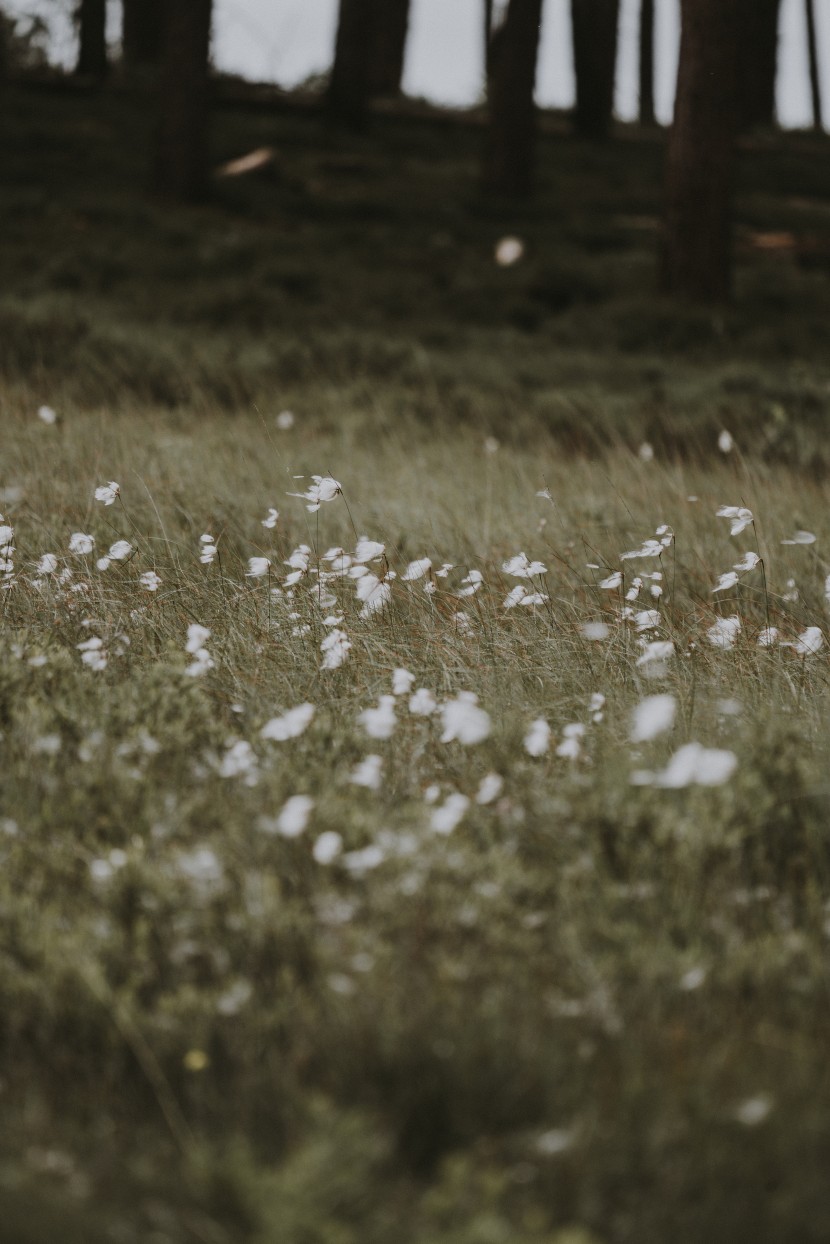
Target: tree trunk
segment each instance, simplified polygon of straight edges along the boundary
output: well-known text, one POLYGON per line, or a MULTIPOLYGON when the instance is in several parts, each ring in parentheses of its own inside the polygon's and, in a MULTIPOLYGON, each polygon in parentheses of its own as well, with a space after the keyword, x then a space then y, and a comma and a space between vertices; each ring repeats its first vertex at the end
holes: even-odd
POLYGON ((812 116, 813 130, 822 130, 822 109, 820 83, 818 68, 817 43, 814 0, 805 0, 805 7, 807 31, 809 70, 811 94, 812 116))
POLYGON ((100 81, 106 77, 108 68, 106 36, 106 0, 80 0, 76 13, 79 35, 79 53, 75 71, 78 75, 93 78, 100 81))
POLYGON ((371 96, 392 96, 400 94, 404 65, 409 18, 410 0, 375 0, 373 21, 372 50, 369 69, 369 92, 371 96))
POLYGON ((327 115, 334 124, 357 130, 365 127, 370 91, 370 66, 375 4, 378 0, 340 0, 339 14, 334 58, 326 102, 327 115))
POLYGON ((503 20, 493 33, 490 45, 491 70, 488 97, 489 119, 483 169, 484 187, 494 193, 510 196, 523 196, 530 193, 533 183, 536 116, 534 92, 543 0, 510 0, 503 20))
POLYGON ((583 137, 600 140, 608 136, 613 112, 619 9, 619 0, 571 0, 572 29, 576 93, 574 120, 575 131, 583 137))
POLYGON ((209 98, 209 63, 211 16, 211 0, 166 0, 161 53, 159 89, 159 117, 156 138, 155 184, 157 192, 166 197, 181 201, 196 201, 206 196, 208 180, 207 134, 209 98))
POLYGON ((778 34, 780 0, 744 0, 739 52, 739 124, 744 130, 759 126, 772 127, 775 122, 775 92, 777 68, 778 34))
POLYGON ((156 65, 160 59, 162 43, 163 9, 163 0, 123 0, 122 9, 123 22, 122 31, 122 53, 124 64, 130 68, 156 65))
POLYGON ((493 31, 494 0, 484 0, 483 13, 484 55, 484 69, 485 87, 489 90, 489 81, 492 67, 491 60, 491 50, 493 31))
POLYGON ((654 0, 641 0, 639 30, 639 121, 642 126, 653 126, 655 122, 654 89, 654 25, 655 21, 654 0))
POLYGON ((681 0, 682 31, 674 116, 667 147, 665 228, 662 264, 663 285, 666 291, 681 298, 712 303, 727 300, 731 287, 731 225, 735 135, 737 124, 739 45, 742 29, 740 0, 681 0))

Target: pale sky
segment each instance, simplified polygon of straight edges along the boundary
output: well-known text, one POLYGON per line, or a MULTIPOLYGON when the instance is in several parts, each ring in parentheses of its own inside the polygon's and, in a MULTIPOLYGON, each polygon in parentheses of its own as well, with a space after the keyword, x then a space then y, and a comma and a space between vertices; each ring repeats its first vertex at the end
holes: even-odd
MULTIPOLYGON (((328 66, 332 56, 338 0, 214 0, 214 61, 219 68, 257 80, 291 86, 328 66)), ((462 106, 473 102, 480 96, 482 64, 481 29, 483 0, 413 0, 404 79, 405 91, 444 104, 462 106)), ((804 0, 782 0, 777 101, 780 122, 786 126, 803 126, 811 122, 807 71, 804 0)), ((545 0, 537 89, 539 104, 569 106, 574 96, 568 0, 545 0)), ((657 111, 662 121, 670 118, 677 54, 679 0, 657 0, 657 111)), ((635 116, 637 103, 637 27, 639 0, 621 0, 620 41, 616 109, 621 119, 635 116)), ((54 23, 59 59, 71 61, 70 0, 0 0, 7 13, 39 10, 54 19, 56 12, 63 17, 54 23)), ((819 48, 826 50, 822 70, 826 119, 830 112, 830 0, 817 0, 819 48)), ((110 0, 112 38, 118 38, 120 4, 110 0)))

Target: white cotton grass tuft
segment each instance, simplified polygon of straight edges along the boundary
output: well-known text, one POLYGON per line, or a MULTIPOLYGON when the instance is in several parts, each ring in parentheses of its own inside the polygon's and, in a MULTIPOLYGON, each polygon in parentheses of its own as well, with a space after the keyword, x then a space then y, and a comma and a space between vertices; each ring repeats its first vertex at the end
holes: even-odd
POLYGON ((58 420, 57 412, 50 406, 46 405, 42 405, 38 408, 37 415, 38 419, 43 423, 49 426, 55 425, 58 420))
POLYGON ((436 698, 433 692, 427 688, 418 688, 410 697, 408 706, 411 714, 418 716, 428 716, 433 714, 436 710, 438 706, 436 698))
POLYGON ((340 668, 347 659, 352 646, 347 634, 344 630, 337 626, 333 626, 321 643, 320 650, 323 656, 323 660, 320 667, 321 671, 328 671, 340 668))
POLYGON ((731 778, 737 767, 737 758, 733 752, 721 749, 709 749, 694 741, 686 744, 673 754, 664 770, 655 772, 644 770, 635 771, 631 776, 631 783, 637 785, 647 785, 667 789, 680 789, 694 785, 712 787, 724 784, 731 778))
POLYGON ((497 265, 504 268, 513 266, 521 260, 525 253, 525 244, 521 239, 512 235, 501 238, 497 243, 494 252, 494 258, 497 265))
POLYGON ((193 657, 193 661, 184 671, 187 676, 194 677, 200 677, 214 667, 214 662, 205 645, 211 634, 209 628, 197 623, 193 623, 188 626, 185 651, 193 657))
POLYGON ((380 789, 382 782, 382 774, 383 762, 382 757, 376 754, 370 754, 355 766, 349 777, 349 783, 375 791, 380 789))
POLYGON ((461 793, 453 792, 446 799, 442 805, 433 808, 430 815, 430 826, 433 832, 442 835, 449 835, 455 830, 464 817, 470 805, 470 799, 461 793))
POLYGON ((602 590, 617 590, 621 586, 623 579, 622 572, 618 570, 613 572, 601 581, 598 585, 602 590))
POLYGON ((460 691, 456 698, 445 703, 441 709, 443 725, 442 743, 457 741, 465 745, 474 745, 488 737, 491 727, 490 715, 478 706, 478 698, 475 693, 468 691, 460 691))
POLYGON ((94 494, 96 500, 107 506, 113 505, 120 493, 120 485, 115 481, 110 481, 108 484, 97 487, 94 494))
POLYGON ((316 708, 314 704, 305 702, 277 717, 272 718, 264 724, 260 731, 260 737, 267 740, 281 742, 300 737, 307 729, 314 717, 316 708))
POLYGON ((538 718, 531 723, 524 737, 523 743, 524 749, 530 756, 538 758, 548 752, 551 739, 551 730, 547 721, 543 718, 538 718))
POLYGON ((261 521, 261 525, 265 528, 271 530, 276 528, 279 517, 279 513, 277 509, 269 506, 266 518, 261 521))
POLYGON ((431 569, 432 563, 430 558, 425 557, 410 562, 406 570, 401 577, 403 582, 414 582, 424 577, 431 569))
POLYGON ((329 476, 312 475, 313 482, 304 493, 289 493, 290 496, 298 497, 307 501, 306 509, 310 512, 318 512, 322 504, 333 501, 336 497, 342 495, 342 486, 337 480, 329 476))
POLYGON ((371 540, 365 536, 358 539, 353 556, 353 561, 357 563, 364 563, 382 558, 385 554, 385 545, 381 542, 371 540))
POLYGON ((722 618, 717 618, 713 624, 707 631, 707 638, 712 646, 725 651, 732 650, 735 646, 742 627, 741 621, 737 614, 722 618))
POLYGON ((393 671, 392 680, 392 687, 393 695, 398 696, 405 695, 409 693, 415 681, 415 676, 408 670, 404 668, 397 668, 393 671))
POLYGON ((753 523, 754 519, 752 511, 745 507, 731 506, 720 506, 716 512, 716 517, 723 517, 731 520, 730 534, 734 536, 740 534, 753 523))
POLYGON ((583 744, 586 728, 583 723, 576 722, 565 725, 562 731, 562 738, 556 749, 556 756, 574 761, 578 760, 582 754, 583 744))
POLYGON ((822 649, 824 642, 824 638, 820 628, 813 626, 805 629, 794 643, 791 645, 795 653, 802 656, 815 655, 822 649))
POLYGON ((791 538, 782 540, 781 544, 787 546, 808 546, 814 544, 817 538, 814 533, 804 530, 797 530, 791 538))
POLYGON ((256 578, 265 576, 269 573, 271 564, 270 559, 262 556, 255 556, 248 559, 246 577, 256 578))
POLYGON ((531 578, 548 574, 548 568, 540 561, 531 561, 523 551, 501 564, 503 571, 510 576, 520 578, 531 578))
POLYGON ((318 836, 312 849, 312 856, 318 864, 325 866, 334 862, 342 852, 343 846, 343 838, 338 832, 329 830, 324 832, 318 836))
POLYGON ((659 694, 644 698, 633 710, 628 739, 633 743, 647 742, 670 730, 674 724, 677 708, 676 698, 670 694, 659 694))
POLYGON ((380 740, 385 740, 391 737, 396 727, 395 698, 391 695, 382 695, 379 700, 378 707, 364 709, 358 716, 358 720, 369 737, 380 740))
POLYGON ((549 601, 549 596, 543 593, 529 592, 523 585, 519 584, 512 588, 503 602, 503 609, 511 609, 518 606, 529 608, 544 604, 549 601))
POLYGON ((366 619, 383 610, 391 599, 392 591, 390 581, 382 580, 370 572, 369 572, 356 579, 356 592, 358 599, 364 603, 359 615, 361 619, 366 619))
POLYGON ((660 677, 666 672, 669 662, 675 655, 675 647, 673 641, 655 641, 647 642, 643 641, 643 648, 636 662, 636 666, 644 671, 647 677, 660 677))
POLYGON ((94 636, 76 645, 82 656, 82 662, 92 670, 100 671, 106 668, 108 663, 108 657, 104 647, 103 641, 100 637, 94 636))
POLYGON ((275 822, 275 832, 283 837, 290 838, 298 837, 306 828, 315 803, 310 796, 299 794, 291 797, 286 801, 275 822))
POLYGON ((275 418, 275 425, 279 431, 288 431, 294 427, 296 420, 295 414, 290 410, 286 409, 279 412, 275 418))
POLYGON ((75 532, 70 536, 69 545, 69 552, 75 555, 81 556, 89 554, 93 551, 95 544, 95 540, 93 536, 89 534, 81 532, 75 532))
POLYGON ((718 437, 717 445, 721 453, 728 454, 734 449, 734 440, 731 434, 726 430, 722 430, 718 437))
POLYGON ((481 779, 475 797, 475 803, 484 806, 491 803, 500 796, 504 787, 504 780, 502 776, 494 772, 490 772, 481 779))
POLYGON ((759 1126, 767 1119, 773 1108, 773 1101, 768 1095, 759 1095, 744 1100, 736 1107, 734 1115, 736 1121, 745 1127, 749 1128, 759 1126))
POLYGON ((140 585, 146 590, 152 592, 156 592, 161 585, 163 579, 155 572, 150 570, 143 573, 139 578, 140 585))
POLYGON ((217 555, 218 549, 214 537, 207 533, 200 535, 200 562, 203 564, 211 564, 217 555))

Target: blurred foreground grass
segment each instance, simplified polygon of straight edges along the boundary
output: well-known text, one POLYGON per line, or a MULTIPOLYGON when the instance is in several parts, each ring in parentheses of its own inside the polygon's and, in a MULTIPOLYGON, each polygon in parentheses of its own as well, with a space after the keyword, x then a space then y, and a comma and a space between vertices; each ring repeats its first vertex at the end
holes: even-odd
MULTIPOLYGON (((270 140, 281 152, 277 172, 220 207, 170 215, 134 199, 142 123, 128 101, 67 100, 59 128, 43 101, 20 95, 4 198, 17 243, 4 251, 1 511, 14 530, 13 585, 3 593, 0 638, 0 1107, 0 1240, 249 1241, 262 1244, 577 1244, 677 1240, 825 1241, 830 1230, 828 711, 828 653, 756 644, 767 626, 788 643, 827 621, 826 362, 819 343, 823 273, 793 257, 745 251, 738 304, 730 313, 676 313, 651 298, 651 233, 616 218, 656 211, 658 148, 632 138, 603 155, 558 139, 545 144, 545 198, 518 218, 476 202, 473 133, 383 122, 354 166, 305 119, 223 115, 223 154, 270 140), (441 742, 441 717, 413 715, 399 694, 392 737, 370 738, 358 719, 404 667, 441 702, 474 691, 492 726, 480 743, 441 742), (398 571, 387 607, 366 617, 349 578, 319 584, 320 555, 365 535, 386 545, 369 572, 398 571), (733 753, 736 772, 720 786, 631 785, 637 769, 657 774, 686 742, 733 753), (630 741, 632 710, 653 693, 675 697, 675 724, 650 741, 630 741), (280 743, 261 737, 263 723, 304 702, 317 710, 306 732, 280 743), (311 515, 296 497, 312 472, 336 476, 344 493, 311 515), (430 596, 400 573, 420 557, 455 565, 430 596), (528 260, 505 272, 492 265, 492 245, 507 231, 529 241, 528 260), (192 678, 185 644, 191 624, 205 625, 213 667, 192 678), (333 615, 353 645, 341 669, 320 670, 333 615), (291 838, 275 822, 296 794, 314 800, 306 829, 291 838), (619 560, 666 524, 673 534, 660 558, 619 560), (749 550, 764 562, 715 597, 715 581, 749 550), (529 584, 502 569, 522 549, 548 569, 529 584), (535 719, 550 723, 551 749, 534 758, 523 741, 535 719), (755 523, 731 539, 720 504, 749 507, 755 523), (367 754, 382 760, 377 791, 351 782, 367 754), (733 649, 710 642, 718 616, 741 621, 733 649), (532 608, 503 606, 517 583, 550 597, 532 608), (434 815, 460 794, 470 801, 451 833, 434 815), (648 670, 641 641, 673 643, 674 656, 648 670), (310 571, 286 587, 286 561, 304 542, 310 571), (76 645, 100 637, 107 667, 90 669, 76 645), (121 539, 131 556, 98 571, 94 560, 121 539), (575 760, 557 753, 571 724, 583 728, 575 760), (488 773, 504 779, 490 803, 475 799, 488 773), (93 554, 68 552, 72 532, 95 538, 93 554), (122 489, 112 507, 92 499, 109 479, 122 489), (218 541, 215 561, 199 562, 202 533, 218 541), (249 557, 268 557, 268 574, 248 578, 249 557), (461 597, 469 570, 481 571, 482 587, 461 597), (598 586, 618 568, 626 574, 620 591, 598 586), (42 401, 59 410, 55 425, 36 418, 42 401), (737 439, 729 454, 715 445, 723 427, 737 439), (802 529, 816 542, 781 545, 802 529)), ((743 225, 818 229, 824 191, 812 153, 775 147, 746 154, 743 225)))

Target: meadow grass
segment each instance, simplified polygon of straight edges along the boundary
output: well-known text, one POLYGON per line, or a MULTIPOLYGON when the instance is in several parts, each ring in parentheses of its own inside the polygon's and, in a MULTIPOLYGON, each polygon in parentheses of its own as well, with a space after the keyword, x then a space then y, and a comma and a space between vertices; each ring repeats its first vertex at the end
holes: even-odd
POLYGON ((278 168, 201 210, 165 211, 140 197, 146 116, 129 95, 51 101, 22 90, 9 96, 2 200, 15 244, 3 246, 0 510, 6 527, 0 636, 0 1106, 0 1239, 285 1244, 627 1244, 636 1241, 825 1241, 830 1230, 828 1027, 828 694, 827 623, 827 365, 822 346, 824 177, 817 144, 761 144, 744 152, 738 302, 720 313, 671 309, 652 294, 660 147, 634 134, 603 152, 547 135, 539 201, 518 211, 475 196, 476 131, 386 120, 346 153, 308 117, 223 112, 218 155, 274 141, 278 168), (749 246, 749 232, 782 226, 815 238, 810 249, 771 257, 749 246), (364 536, 383 545, 358 577, 333 574, 364 536), (526 239, 523 263, 498 270, 492 247, 508 231, 526 239), (338 480, 342 491, 310 513, 301 497, 314 474, 338 480), (716 594, 714 585, 749 552, 761 560, 716 594), (734 537, 720 506, 748 508, 753 519, 734 537), (521 551, 544 567, 527 580, 506 569, 521 551), (322 668, 334 628, 345 636, 339 668, 322 668), (433 693, 435 713, 410 711, 418 687, 433 693), (656 538, 660 556, 621 557, 656 538), (407 581, 407 566, 428 557, 430 573, 407 581), (69 551, 77 532, 95 540, 90 552, 69 551), (120 486, 111 505, 94 494, 111 480, 120 486), (474 724, 478 742, 443 738, 474 724), (538 603, 504 604, 522 586, 538 603))
POLYGON ((826 488, 715 447, 702 465, 643 460, 617 446, 596 460, 565 459, 552 440, 510 451, 462 429, 436 439, 406 425, 371 443, 347 408, 339 431, 318 431, 313 411, 298 410, 291 430, 256 417, 74 416, 50 426, 29 415, 7 428, 3 512, 15 528, 14 585, 3 594, 3 837, 4 1193, 27 1214, 75 1216, 103 1239, 409 1240, 698 1239, 701 1235, 820 1239, 827 1228, 827 655, 756 643, 767 625, 789 642, 825 620, 826 488), (370 738, 358 715, 390 692, 397 667, 444 702, 471 690, 491 720, 479 743, 442 742, 442 715, 414 716, 400 694, 391 738, 370 738), (320 556, 334 545, 353 551, 358 534, 386 544, 369 571, 397 570, 388 604, 366 618, 350 577, 319 583, 320 556), (689 740, 735 755, 736 771, 716 787, 631 785, 636 770, 658 771, 689 740), (629 740, 634 706, 655 693, 676 698, 672 729, 640 744, 629 740), (261 738, 263 723, 304 702, 317 709, 304 733, 280 743, 261 738), (310 515, 296 493, 314 468, 339 479, 344 493, 310 515), (433 595, 399 577, 412 559, 455 564, 433 595), (214 667, 190 677, 186 638, 193 622, 207 626, 214 667), (298 793, 314 800, 306 828, 294 838, 276 829, 279 812, 298 793), (340 669, 320 670, 330 613, 353 645, 340 669), (716 578, 749 548, 764 558, 735 588, 713 597, 716 578), (674 536, 659 559, 619 560, 667 522, 674 536), (743 625, 734 648, 720 651, 707 636, 717 617, 738 614, 743 625), (649 641, 672 641, 676 651, 656 678, 637 659, 649 641), (521 549, 548 569, 529 584, 502 569, 521 549), (720 503, 749 506, 756 523, 732 539, 720 503), (471 801, 452 833, 433 818, 453 793, 471 801), (286 562, 299 543, 310 547, 309 572, 285 590, 286 562), (523 739, 539 717, 551 725, 550 749, 532 757, 523 739), (382 758, 376 791, 349 780, 367 754, 382 758), (550 597, 531 609, 502 603, 518 583, 550 597), (97 571, 95 558, 120 538, 136 552, 97 571), (106 668, 86 667, 77 646, 101 637, 106 668), (655 629, 640 636, 626 610, 659 609, 655 629), (585 727, 576 758, 556 754, 573 722, 585 727), (659 567, 663 578, 626 605, 624 589, 659 567), (475 802, 483 777, 504 779, 492 803, 475 802), (73 531, 95 537, 91 555, 67 552, 73 531), (122 489, 110 507, 92 496, 110 478, 122 489), (471 568, 484 578, 474 596, 456 595, 471 568), (200 563, 202 533, 216 537, 216 560, 200 563), (247 579, 249 557, 269 558, 268 574, 247 579), (800 527, 816 535, 814 545, 781 545, 800 527), (617 568, 627 575, 620 591, 596 586, 617 568), (261 526, 271 505, 281 511, 275 529, 261 526), (35 567, 51 551, 58 563, 47 575, 35 567), (154 592, 140 584, 150 569, 162 580, 154 592))

